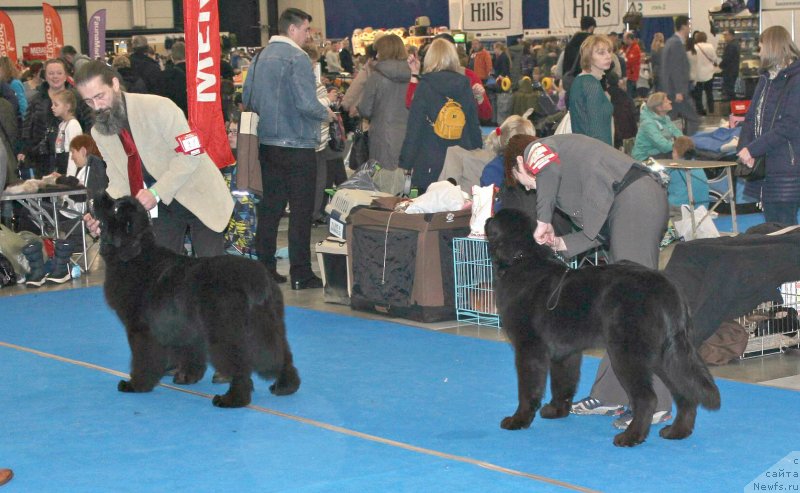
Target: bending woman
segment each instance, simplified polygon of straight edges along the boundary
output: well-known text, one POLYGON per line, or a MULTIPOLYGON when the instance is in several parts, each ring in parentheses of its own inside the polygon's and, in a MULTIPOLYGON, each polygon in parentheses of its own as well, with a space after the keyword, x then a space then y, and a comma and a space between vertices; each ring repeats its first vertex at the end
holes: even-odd
MULTIPOLYGON (((537 227, 533 237, 541 244, 546 244, 570 257, 605 243, 608 247, 610 261, 615 263, 626 259, 654 269, 658 267, 659 244, 667 227, 668 209, 666 189, 660 179, 622 152, 583 135, 556 135, 532 142, 517 159, 516 178, 521 184, 536 189, 537 227), (557 237, 551 222, 557 210, 567 214, 578 231, 557 237)), ((629 402, 606 356, 602 360, 590 396, 572 405, 571 411, 576 414, 618 415, 629 402)), ((658 401, 653 420, 659 422, 669 419, 672 402, 668 389, 656 378, 653 385, 658 401)), ((614 421, 614 427, 625 429, 632 418, 629 412, 614 421)))

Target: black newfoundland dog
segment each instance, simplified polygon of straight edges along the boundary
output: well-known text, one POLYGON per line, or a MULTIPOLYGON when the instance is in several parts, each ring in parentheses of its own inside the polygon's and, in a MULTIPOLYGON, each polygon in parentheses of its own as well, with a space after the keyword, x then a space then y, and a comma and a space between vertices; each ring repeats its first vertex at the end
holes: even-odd
POLYGON ((221 407, 241 407, 250 404, 253 385, 251 374, 254 370, 264 379, 275 379, 269 390, 276 395, 290 395, 298 389, 300 381, 286 337, 282 294, 261 262, 233 256, 194 258, 179 255, 156 245, 148 214, 138 201, 129 196, 113 201, 107 194, 93 200, 94 215, 101 221, 101 255, 106 263, 105 298, 125 326, 132 355, 130 380, 119 382, 118 390, 124 392, 147 392, 152 390, 164 374, 168 358, 178 367, 173 380, 175 384, 193 384, 205 375, 207 357, 218 371, 232 380, 226 394, 213 396, 213 405, 221 407))
POLYGON ((629 398, 633 412, 633 420, 628 428, 613 439, 616 446, 634 446, 646 440, 657 401, 652 385, 653 374, 658 375, 669 389, 677 405, 677 415, 673 424, 662 429, 659 436, 669 439, 682 439, 692 434, 698 404, 713 410, 720 408, 720 395, 712 377, 690 341, 691 323, 687 305, 674 285, 659 272, 632 262, 571 270, 555 256, 551 249, 534 242, 532 220, 522 210, 504 209, 486 223, 486 232, 496 277, 495 295, 503 327, 514 349, 518 381, 518 407, 513 415, 502 420, 501 428, 514 430, 529 427, 537 410, 546 419, 567 417, 579 379, 582 349, 605 346, 614 370, 629 398), (541 405, 548 369, 550 373, 552 398, 545 406, 541 405))

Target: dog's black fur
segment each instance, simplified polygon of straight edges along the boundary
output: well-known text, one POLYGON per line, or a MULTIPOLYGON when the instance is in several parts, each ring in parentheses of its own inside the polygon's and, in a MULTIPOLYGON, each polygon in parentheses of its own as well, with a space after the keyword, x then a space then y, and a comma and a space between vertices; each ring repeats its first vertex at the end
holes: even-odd
POLYGON ((690 341, 691 321, 687 304, 673 284, 659 272, 631 262, 566 271, 566 265, 555 257, 551 249, 534 242, 532 221, 523 211, 506 208, 486 222, 486 232, 496 277, 495 295, 502 325, 514 349, 518 380, 518 407, 514 415, 502 420, 501 427, 505 429, 528 428, 541 405, 548 368, 550 372, 552 397, 550 402, 541 408, 540 415, 544 418, 562 418, 569 414, 579 377, 583 349, 605 346, 613 368, 629 398, 634 416, 629 427, 613 439, 616 446, 634 446, 646 440, 657 401, 652 385, 653 374, 658 375, 669 389, 677 405, 677 415, 673 424, 662 429, 659 436, 670 439, 682 439, 692 434, 698 404, 713 410, 720 408, 720 395, 712 377, 690 341))
POLYGON ((214 396, 213 405, 221 407, 241 407, 250 404, 253 385, 250 374, 255 371, 264 379, 276 378, 269 391, 277 395, 290 395, 298 389, 300 381, 286 336, 282 294, 262 263, 252 260, 231 256, 196 258, 182 256, 156 245, 148 214, 138 201, 129 196, 113 201, 107 194, 94 199, 94 214, 101 222, 101 255, 106 263, 105 298, 125 326, 132 354, 131 379, 119 382, 118 390, 124 392, 150 392, 163 376, 168 357, 178 366, 173 381, 177 384, 190 384, 199 381, 205 373, 207 357, 218 372, 232 379, 227 394, 214 396))

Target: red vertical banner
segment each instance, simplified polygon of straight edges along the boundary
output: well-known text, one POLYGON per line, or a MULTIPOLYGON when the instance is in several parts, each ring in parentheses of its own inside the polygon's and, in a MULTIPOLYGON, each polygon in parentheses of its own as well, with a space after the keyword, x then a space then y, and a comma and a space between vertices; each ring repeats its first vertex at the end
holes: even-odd
POLYGON ((46 3, 42 3, 43 9, 45 41, 47 47, 46 52, 47 59, 57 58, 60 54, 60 50, 64 45, 64 41, 62 23, 59 15, 53 7, 46 3))
POLYGON ((8 56, 12 63, 16 64, 18 59, 13 22, 10 18, 4 11, 0 11, 0 56, 8 56))
POLYGON ((186 50, 187 93, 189 117, 189 125, 199 136, 201 144, 210 157, 219 168, 233 164, 235 160, 232 154, 225 126, 222 110, 220 87, 220 73, 221 47, 220 43, 218 5, 217 0, 184 0, 184 19, 186 50))

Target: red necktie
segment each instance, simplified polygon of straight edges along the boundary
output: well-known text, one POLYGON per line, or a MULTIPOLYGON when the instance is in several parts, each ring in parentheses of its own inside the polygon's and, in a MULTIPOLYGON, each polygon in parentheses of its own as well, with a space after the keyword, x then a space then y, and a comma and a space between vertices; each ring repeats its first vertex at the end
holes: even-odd
POLYGON ((129 129, 122 129, 119 134, 122 145, 128 157, 128 174, 131 196, 135 198, 139 191, 144 188, 143 173, 142 167, 143 165, 136 146, 129 129))

